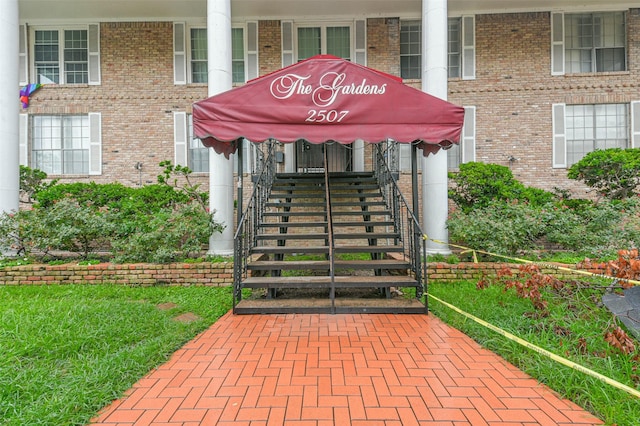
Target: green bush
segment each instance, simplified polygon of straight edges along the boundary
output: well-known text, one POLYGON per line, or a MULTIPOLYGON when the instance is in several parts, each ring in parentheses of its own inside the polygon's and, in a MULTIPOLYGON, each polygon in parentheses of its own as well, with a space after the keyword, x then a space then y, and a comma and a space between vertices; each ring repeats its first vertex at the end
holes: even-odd
POLYGON ((110 252, 116 262, 167 262, 191 256, 200 256, 203 248, 212 233, 221 232, 224 226, 215 222, 207 207, 207 194, 198 191, 198 187, 189 181, 190 169, 179 166, 172 166, 170 162, 162 162, 165 172, 157 178, 160 183, 136 188, 127 187, 119 183, 98 184, 94 183, 42 184, 47 175, 39 170, 22 169, 21 182, 36 201, 33 209, 20 211, 14 214, 4 213, 0 215, 0 250, 5 253, 11 250, 19 255, 30 256, 35 255, 44 257, 57 251, 74 253, 85 259, 110 252), (177 180, 187 183, 181 186, 177 180))
POLYGON ((477 162, 468 162, 460 165, 459 172, 448 174, 454 185, 449 191, 449 197, 460 208, 466 212, 476 209, 487 207, 496 201, 522 200, 535 205, 540 205, 551 201, 554 197, 552 193, 536 188, 526 187, 514 178, 510 169, 504 166, 477 162))
POLYGON ((39 169, 33 169, 23 165, 20 165, 19 177, 20 193, 21 201, 27 203, 31 203, 34 195, 35 194, 58 183, 58 179, 48 182, 44 182, 47 178, 47 174, 39 169))
POLYGON ((41 208, 34 209, 31 219, 36 220, 38 225, 32 225, 35 231, 30 238, 36 238, 32 244, 41 251, 57 250, 74 253, 85 259, 96 253, 109 250, 109 242, 114 230, 114 224, 110 222, 108 213, 96 210, 71 198, 67 198, 58 201, 49 208, 45 209, 41 208))
POLYGON ((539 240, 544 233, 544 224, 540 216, 540 209, 519 201, 505 202, 496 201, 485 207, 474 209, 470 211, 458 210, 453 213, 447 222, 451 240, 474 249, 486 251, 504 255, 520 253, 525 251, 539 248, 539 240))
POLYGON ((569 168, 567 176, 571 179, 582 181, 588 186, 596 190, 600 194, 609 199, 623 199, 633 196, 640 185, 640 148, 622 149, 616 148, 601 150, 596 150, 589 153, 569 168))
POLYGON ((640 200, 636 198, 618 201, 603 201, 597 204, 578 203, 578 208, 572 208, 564 202, 548 203, 542 206, 534 206, 528 203, 518 202, 501 203, 495 202, 488 206, 470 211, 456 210, 450 216, 448 222, 449 235, 452 242, 475 249, 506 255, 529 254, 540 249, 543 242, 554 244, 560 249, 582 254, 586 257, 605 258, 613 256, 621 248, 637 247, 640 237, 640 200))
POLYGON ((114 256, 113 261, 118 263, 131 262, 142 262, 165 263, 193 256, 200 256, 204 245, 208 242, 209 236, 214 232, 219 232, 224 228, 213 221, 212 216, 201 208, 199 204, 194 202, 172 208, 165 208, 151 215, 138 216, 136 221, 123 221, 118 233, 120 237, 115 239, 112 244, 114 256))

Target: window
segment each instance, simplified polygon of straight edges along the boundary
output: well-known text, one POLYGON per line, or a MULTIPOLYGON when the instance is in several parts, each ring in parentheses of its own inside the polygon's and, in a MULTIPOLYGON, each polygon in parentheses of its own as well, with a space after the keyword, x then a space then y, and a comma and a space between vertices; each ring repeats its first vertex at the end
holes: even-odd
MULTIPOLYGON (((208 45, 206 28, 192 28, 187 32, 189 48, 185 50, 185 23, 174 23, 174 84, 186 84, 185 75, 189 76, 189 83, 208 83, 208 45), (189 73, 185 74, 185 61, 188 61, 189 73), (186 55, 184 51, 188 51, 188 59, 186 55)), ((248 22, 246 32, 252 37, 247 42, 247 46, 245 50, 245 29, 241 27, 235 27, 231 29, 232 57, 232 83, 242 83, 258 76, 257 43, 257 22, 248 22)))
POLYGON ((33 68, 35 75, 35 82, 43 84, 51 83, 60 84, 96 84, 100 83, 99 54, 99 28, 98 24, 76 29, 33 29, 33 68))
POLYGON ((626 149, 629 145, 629 116, 627 104, 600 104, 596 105, 567 105, 565 109, 566 121, 566 142, 567 168, 579 161, 588 153, 598 149, 619 148, 626 149))
POLYGON ((208 79, 207 58, 208 53, 207 46, 207 33, 206 29, 196 28, 191 28, 191 77, 192 83, 206 83, 208 79))
POLYGON ((232 28, 232 81, 235 83, 241 83, 245 82, 245 64, 244 43, 243 28, 232 28))
MULTIPOLYGON (((448 78, 456 78, 471 79, 475 78, 475 20, 473 16, 464 17, 448 19, 448 78)), ((422 52, 421 41, 422 23, 418 20, 402 20, 400 24, 400 59, 401 77, 405 79, 420 79, 422 71, 421 56, 422 52)))
POLYGON ((422 74, 421 57, 421 21, 412 21, 401 21, 400 36, 400 55, 401 77, 404 79, 420 79, 422 74))
POLYGON ((460 18, 448 19, 448 78, 461 78, 461 61, 462 47, 461 32, 462 26, 460 18))
POLYGON ((344 59, 351 60, 351 26, 299 26, 297 29, 297 60, 303 60, 319 54, 330 54, 344 59))
POLYGON ((32 167, 53 175, 78 174, 89 174, 90 138, 89 119, 88 115, 69 115, 55 116, 33 115, 32 120, 32 167))
POLYGON ((626 43, 625 16, 624 12, 611 12, 609 13, 577 14, 566 14, 564 19, 565 29, 565 62, 566 72, 573 73, 617 71, 622 71, 626 69, 625 48, 626 43))
POLYGON ((84 84, 88 83, 88 39, 86 30, 68 30, 62 31, 50 30, 35 31, 34 54, 35 70, 38 83, 53 83, 84 84), (61 67, 63 80, 61 80, 61 67))
POLYGON ((193 137, 193 126, 192 115, 188 114, 188 139, 189 143, 188 148, 188 166, 193 172, 200 173, 209 173, 209 153, 208 148, 205 147, 199 139, 193 137))

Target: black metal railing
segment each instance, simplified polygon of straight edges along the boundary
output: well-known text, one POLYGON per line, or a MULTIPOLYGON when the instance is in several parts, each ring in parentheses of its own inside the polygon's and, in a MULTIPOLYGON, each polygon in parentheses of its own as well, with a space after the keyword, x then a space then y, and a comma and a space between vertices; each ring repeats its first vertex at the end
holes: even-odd
POLYGON ((410 267, 416 281, 421 284, 416 290, 416 297, 421 298, 427 290, 426 273, 427 269, 426 256, 422 256, 426 251, 426 243, 422 229, 416 215, 399 188, 397 180, 397 172, 393 172, 390 168, 387 159, 396 147, 394 146, 395 142, 377 144, 374 150, 374 172, 381 190, 386 206, 390 211, 402 246, 405 259, 410 263, 410 267))
POLYGON ((325 187, 326 209, 326 216, 328 240, 327 239, 328 246, 330 289, 331 313, 334 314, 336 310, 335 305, 335 295, 336 291, 335 286, 335 253, 334 234, 332 213, 331 196, 328 166, 328 156, 326 148, 324 151, 324 177, 325 187))
POLYGON ((276 158, 275 154, 276 142, 268 141, 260 145, 260 149, 256 153, 257 157, 255 173, 252 173, 253 191, 242 214, 238 220, 237 227, 234 237, 234 275, 233 306, 242 299, 242 281, 248 274, 247 266, 250 259, 252 247, 256 246, 259 227, 263 219, 267 201, 276 175, 276 158))

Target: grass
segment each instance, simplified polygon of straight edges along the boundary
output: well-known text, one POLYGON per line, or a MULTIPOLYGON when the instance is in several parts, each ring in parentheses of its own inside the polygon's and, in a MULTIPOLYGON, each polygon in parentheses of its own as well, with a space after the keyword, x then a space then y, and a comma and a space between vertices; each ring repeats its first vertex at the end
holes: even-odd
MULTIPOLYGON (((545 291, 544 298, 549 302, 547 314, 541 315, 535 312, 531 301, 517 297, 512 289, 505 292, 502 286, 493 284, 484 290, 476 290, 476 282, 442 283, 432 282, 429 286, 429 293, 465 311, 513 334, 531 343, 633 388, 640 389, 639 350, 636 341, 636 352, 626 355, 609 345, 604 339, 604 332, 616 323, 611 313, 599 305, 603 290, 588 286, 580 288, 568 286, 559 291, 545 291)), ((483 346, 499 354, 520 369, 597 416, 610 425, 640 425, 640 402, 638 398, 577 370, 565 366, 507 339, 467 318, 432 299, 428 302, 430 311, 454 327, 471 336, 483 346)))
POLYGON ((81 286, 70 285, 66 286, 0 286, 0 412, 0 425, 73 425, 86 424, 101 408, 120 396, 151 369, 167 360, 171 354, 229 310, 231 302, 231 288, 191 287, 159 287, 81 286), (174 317, 187 312, 195 314, 202 319, 189 323, 175 321, 174 317), (161 310, 159 304, 170 304, 161 310))
MULTIPOLYGON (((53 425, 70 425, 85 424, 103 407, 120 396, 151 369, 167 360, 173 352, 229 310, 231 301, 230 288, 180 287, 69 286, 0 286, 0 424, 9 426, 30 424, 53 425), (198 315, 202 320, 190 323, 175 322, 175 317, 187 311, 198 315), (160 309, 159 304, 175 304, 171 309, 160 309)), ((530 301, 517 298, 512 290, 504 292, 501 286, 493 285, 484 290, 477 290, 474 282, 444 283, 430 282, 429 293, 541 347, 631 387, 640 386, 640 373, 637 356, 623 354, 604 342, 603 334, 614 322, 612 315, 597 304, 602 293, 601 289, 567 287, 562 291, 547 292, 548 316, 536 314, 530 301)), ((599 380, 559 364, 533 351, 516 344, 462 316, 431 299, 430 312, 473 337, 483 346, 501 355, 516 366, 612 425, 639 425, 640 400, 599 380)))

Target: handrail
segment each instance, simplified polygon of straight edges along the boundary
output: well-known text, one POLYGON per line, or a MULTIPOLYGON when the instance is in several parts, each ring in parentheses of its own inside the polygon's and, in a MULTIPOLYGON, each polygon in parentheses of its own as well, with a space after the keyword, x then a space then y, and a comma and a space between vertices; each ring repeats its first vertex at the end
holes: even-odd
POLYGON ((234 273, 233 306, 235 310, 236 302, 242 300, 242 291, 241 284, 243 276, 246 276, 248 270, 247 266, 251 252, 251 248, 256 244, 259 225, 262 221, 266 203, 269 197, 272 186, 276 173, 275 148, 275 143, 271 141, 263 143, 262 147, 266 146, 267 153, 266 158, 261 165, 262 166, 255 179, 252 194, 242 215, 238 221, 236 231, 234 235, 234 273))
MULTIPOLYGON (((422 286, 417 288, 416 297, 421 299, 427 290, 427 279, 426 242, 423 238, 423 232, 418 219, 400 189, 396 177, 389 167, 385 157, 385 152, 379 143, 374 150, 374 171, 386 205, 390 210, 403 247, 403 253, 408 259, 416 279, 422 286)), ((427 297, 424 305, 428 303, 427 297)))
POLYGON ((324 148, 324 174, 325 186, 326 208, 327 231, 328 237, 328 253, 329 259, 330 289, 331 311, 334 315, 335 311, 335 254, 334 235, 332 213, 331 194, 329 181, 328 160, 327 150, 324 148))

